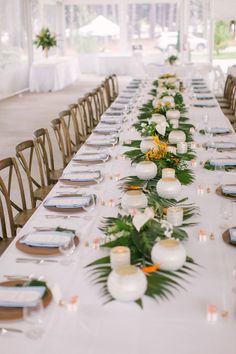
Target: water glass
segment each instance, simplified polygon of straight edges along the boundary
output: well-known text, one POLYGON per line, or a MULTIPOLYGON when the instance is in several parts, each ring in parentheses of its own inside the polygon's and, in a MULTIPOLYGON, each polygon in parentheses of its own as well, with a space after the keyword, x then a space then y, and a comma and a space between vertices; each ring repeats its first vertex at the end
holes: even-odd
POLYGON ((62 255, 64 255, 64 257, 61 262, 61 264, 65 265, 69 265, 71 264, 73 260, 72 261, 72 256, 75 250, 76 245, 75 247, 74 237, 70 237, 68 242, 65 243, 60 246, 59 245, 59 250, 62 255))
POLYGON ((215 186, 216 185, 218 188, 221 184, 221 180, 222 180, 223 173, 225 170, 225 166, 221 165, 215 165, 215 170, 217 178, 215 186))
POLYGON ((41 298, 38 300, 34 306, 27 306, 23 307, 23 317, 26 322, 29 326, 25 333, 28 338, 32 339, 36 339, 40 338, 43 334, 44 332, 43 325, 44 311, 43 304, 41 298))

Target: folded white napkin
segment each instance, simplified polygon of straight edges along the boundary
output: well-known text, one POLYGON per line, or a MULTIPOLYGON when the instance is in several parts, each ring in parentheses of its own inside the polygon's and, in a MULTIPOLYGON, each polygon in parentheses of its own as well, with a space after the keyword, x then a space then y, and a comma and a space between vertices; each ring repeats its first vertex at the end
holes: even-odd
POLYGON ((236 166, 236 159, 224 158, 220 159, 220 158, 216 159, 210 159, 209 162, 211 165, 218 166, 236 166))
POLYGON ((226 185, 222 185, 221 188, 223 193, 225 194, 229 194, 236 195, 236 185, 230 185, 224 184, 226 185))
POLYGON ((63 174, 60 178, 60 180, 75 181, 82 182, 91 181, 99 179, 101 175, 99 171, 89 172, 84 172, 86 173, 81 172, 77 171, 79 172, 73 174, 67 173, 63 174))
POLYGON ((105 133, 118 133, 119 128, 117 127, 98 127, 94 129, 94 132, 105 133))
POLYGON ((230 240, 235 243, 236 243, 236 228, 230 228, 229 230, 230 236, 230 240))
POLYGON ((74 232, 70 231, 37 231, 39 232, 34 232, 30 233, 24 237, 20 240, 20 243, 25 244, 30 246, 41 247, 58 247, 69 242, 70 239, 75 237, 75 236, 74 232))
POLYGON ((113 145, 117 143, 117 139, 115 138, 113 139, 92 139, 87 141, 86 144, 89 145, 99 145, 104 146, 109 145, 113 145))
POLYGON ((107 154, 102 153, 98 153, 96 154, 88 154, 78 155, 74 156, 73 160, 92 161, 104 161, 108 159, 109 155, 107 154))
POLYGON ((214 133, 218 134, 216 133, 227 133, 232 131, 228 128, 220 127, 211 127, 213 128, 209 128, 209 132, 214 134, 214 133))
POLYGON ((77 208, 82 207, 89 204, 90 202, 90 196, 77 196, 73 197, 55 197, 49 198, 44 202, 44 206, 47 207, 67 208, 77 208))
POLYGON ((26 287, 16 287, 0 286, 0 306, 3 307, 15 307, 34 306, 37 302, 40 297, 41 299, 45 292, 45 287, 38 286, 26 287))
MULTIPOLYGON (((232 148, 236 148, 236 143, 230 142, 214 142, 215 147, 218 148, 222 148, 222 149, 224 148, 228 149, 232 148)), ((207 144, 210 145, 210 143, 207 144)))

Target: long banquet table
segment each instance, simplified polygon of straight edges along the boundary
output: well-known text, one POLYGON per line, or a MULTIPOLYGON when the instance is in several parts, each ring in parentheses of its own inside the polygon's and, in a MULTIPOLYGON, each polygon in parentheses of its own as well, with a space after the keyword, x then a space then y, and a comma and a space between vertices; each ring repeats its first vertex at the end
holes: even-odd
MULTIPOLYGON (((59 354, 67 352, 71 354, 121 354, 161 353, 170 354, 207 354, 236 354, 236 314, 235 293, 231 292, 235 281, 232 274, 236 265, 235 248, 224 243, 222 239, 222 221, 219 216, 222 198, 214 193, 214 185, 217 178, 216 173, 203 168, 200 162, 206 160, 209 152, 197 147, 197 165, 194 169, 196 176, 195 182, 189 186, 183 186, 180 198, 188 196, 190 202, 195 203, 200 209, 200 215, 190 220, 197 221, 197 225, 186 228, 190 238, 184 243, 188 254, 199 264, 193 277, 189 278, 184 290, 176 291, 171 299, 155 301, 144 296, 143 310, 136 303, 114 301, 104 305, 99 290, 99 286, 92 283, 89 270, 84 267, 90 262, 108 253, 96 247, 96 239, 103 236, 99 228, 103 216, 117 216, 117 209, 114 205, 121 195, 115 176, 119 172, 121 177, 134 175, 134 169, 129 160, 122 157, 122 153, 128 149, 121 144, 125 141, 141 137, 132 127, 139 111, 135 107, 128 116, 120 135, 119 145, 106 149, 112 156, 111 160, 98 166, 105 178, 100 184, 83 189, 96 194, 98 198, 97 207, 91 212, 91 218, 46 219, 45 214, 57 214, 46 210, 42 203, 35 213, 0 259, 0 278, 3 282, 5 274, 18 274, 43 276, 52 290, 56 285, 60 288, 63 299, 67 300, 74 295, 78 295, 78 308, 75 313, 53 303, 46 309, 44 322, 45 332, 41 339, 34 340, 28 339, 22 334, 9 333, 0 337, 0 352, 9 354, 24 353, 42 353, 59 354), (16 258, 25 255, 15 248, 16 240, 37 226, 60 226, 77 230, 80 236, 80 243, 74 256, 75 262, 68 266, 58 263, 30 264, 16 264, 16 258), (207 308, 208 304, 216 304, 219 316, 216 322, 207 322, 207 308), (198 235, 201 228, 208 236, 206 242, 199 242, 198 235), (204 187, 204 193, 199 195, 197 191, 199 186, 204 187), (224 317, 220 315, 222 311, 228 311, 228 316, 224 317), (212 232, 216 236, 213 241, 209 237, 212 232), (212 189, 207 194, 207 188, 212 189)), ((189 106, 188 116, 198 129, 204 128, 203 115, 207 112, 212 126, 230 127, 229 123, 218 106, 214 108, 196 108, 189 106)), ((0 322, 0 326, 15 327, 25 330, 27 325, 23 320, 14 322, 0 322)), ((150 85, 146 83, 136 105, 146 102, 149 97, 150 85)), ((223 176, 224 183, 235 183, 235 172, 225 172, 223 176)), ((62 188, 62 183, 58 181, 49 196, 72 190, 62 188)), ((206 141, 206 136, 197 133, 193 136, 198 144, 206 141)), ((66 171, 79 170, 77 166, 72 162, 67 166, 66 171)), ((236 142, 236 135, 233 133, 222 140, 236 142)), ((227 221, 229 226, 235 226, 235 212, 233 217, 227 221)), ((81 146, 81 152, 96 150, 85 146, 81 146)), ((236 153, 227 152, 220 155, 232 156, 236 153)), ((186 103, 192 103, 185 94, 186 103)))

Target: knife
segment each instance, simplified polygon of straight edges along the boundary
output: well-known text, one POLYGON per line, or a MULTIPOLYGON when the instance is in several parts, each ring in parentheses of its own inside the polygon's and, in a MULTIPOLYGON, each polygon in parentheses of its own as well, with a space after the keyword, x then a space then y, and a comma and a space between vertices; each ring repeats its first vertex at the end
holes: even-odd
POLYGON ((3 334, 10 332, 17 333, 23 333, 23 330, 18 329, 14 328, 2 327, 0 327, 0 333, 3 334))

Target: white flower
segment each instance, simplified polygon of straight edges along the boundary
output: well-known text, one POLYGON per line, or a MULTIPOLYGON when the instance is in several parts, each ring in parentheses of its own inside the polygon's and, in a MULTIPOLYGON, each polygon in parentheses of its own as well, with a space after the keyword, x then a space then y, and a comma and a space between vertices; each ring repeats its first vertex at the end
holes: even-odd
POLYGON ((145 127, 146 125, 146 123, 141 123, 141 127, 145 127))

